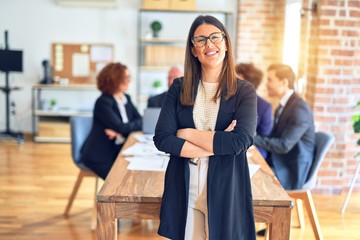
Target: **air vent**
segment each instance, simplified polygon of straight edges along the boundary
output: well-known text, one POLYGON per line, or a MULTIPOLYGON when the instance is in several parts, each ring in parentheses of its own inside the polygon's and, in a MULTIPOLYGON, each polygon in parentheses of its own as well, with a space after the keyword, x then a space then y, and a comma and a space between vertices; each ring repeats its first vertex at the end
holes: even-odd
POLYGON ((114 8, 118 6, 118 0, 56 0, 56 2, 57 4, 62 6, 79 7, 93 7, 110 8, 114 8))

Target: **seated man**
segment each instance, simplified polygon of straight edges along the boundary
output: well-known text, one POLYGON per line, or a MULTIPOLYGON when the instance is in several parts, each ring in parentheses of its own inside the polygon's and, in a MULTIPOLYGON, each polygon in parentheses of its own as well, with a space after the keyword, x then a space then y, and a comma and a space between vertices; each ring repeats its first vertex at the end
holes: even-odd
POLYGON ((277 97, 281 101, 275 113, 274 125, 271 133, 268 137, 262 136, 256 136, 254 140, 255 145, 260 147, 270 152, 267 160, 283 187, 287 190, 302 188, 307 177, 312 163, 315 145, 315 137, 313 116, 309 106, 305 101, 294 92, 294 84, 295 76, 293 70, 288 65, 280 64, 273 64, 268 68, 267 87, 269 96, 277 97))
MULTIPOLYGON (((153 96, 148 99, 148 108, 161 108, 165 100, 166 94, 167 93, 165 90, 165 92, 158 95, 153 96)), ((168 88, 170 87, 174 80, 175 79, 179 77, 183 76, 183 71, 180 67, 176 66, 172 66, 168 73, 168 88)))

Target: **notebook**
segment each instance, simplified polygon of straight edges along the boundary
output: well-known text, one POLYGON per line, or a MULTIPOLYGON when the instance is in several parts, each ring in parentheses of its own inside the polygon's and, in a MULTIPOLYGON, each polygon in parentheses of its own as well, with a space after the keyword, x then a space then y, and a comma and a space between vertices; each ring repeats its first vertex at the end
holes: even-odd
POLYGON ((148 108, 144 110, 143 123, 143 133, 146 134, 154 134, 156 125, 161 109, 162 108, 148 108))

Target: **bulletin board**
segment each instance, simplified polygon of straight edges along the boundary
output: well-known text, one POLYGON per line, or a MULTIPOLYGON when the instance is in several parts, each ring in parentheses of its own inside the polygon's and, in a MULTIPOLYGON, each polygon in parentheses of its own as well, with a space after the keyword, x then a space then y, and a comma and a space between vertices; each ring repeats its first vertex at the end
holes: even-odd
POLYGON ((76 44, 62 43, 52 43, 52 48, 51 60, 53 71, 53 78, 55 82, 61 78, 67 78, 70 84, 95 84, 97 74, 105 65, 114 60, 114 48, 112 44, 98 44, 80 43, 76 44))

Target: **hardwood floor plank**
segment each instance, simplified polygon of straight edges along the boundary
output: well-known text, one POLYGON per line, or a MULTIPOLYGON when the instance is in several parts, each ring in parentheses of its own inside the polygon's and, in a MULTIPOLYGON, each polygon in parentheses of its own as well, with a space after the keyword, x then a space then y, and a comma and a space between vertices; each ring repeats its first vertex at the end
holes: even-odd
MULTIPOLYGON (((0 139, 0 239, 13 240, 41 240, 45 239, 60 240, 66 239, 71 240, 96 239, 96 235, 90 228, 94 189, 94 178, 85 178, 74 201, 69 217, 65 218, 63 214, 78 173, 77 167, 73 164, 70 153, 70 144, 62 144, 35 143, 28 141, 19 146, 16 142, 0 139)), ((313 195, 314 201, 324 238, 330 240, 360 240, 359 228, 360 224, 360 193, 353 193, 350 200, 344 216, 339 213, 346 195, 313 195)), ((130 220, 122 220, 119 239, 133 240, 156 239, 165 239, 157 236, 158 221, 142 220, 138 225, 130 220)), ((314 239, 308 216, 305 212, 305 226, 303 230, 295 227, 291 227, 290 239, 299 240, 305 240, 314 239)), ((292 211, 292 226, 298 225, 295 211, 292 211)))

